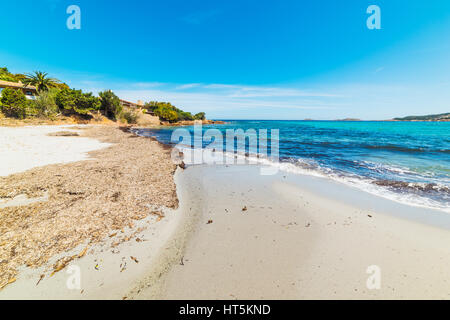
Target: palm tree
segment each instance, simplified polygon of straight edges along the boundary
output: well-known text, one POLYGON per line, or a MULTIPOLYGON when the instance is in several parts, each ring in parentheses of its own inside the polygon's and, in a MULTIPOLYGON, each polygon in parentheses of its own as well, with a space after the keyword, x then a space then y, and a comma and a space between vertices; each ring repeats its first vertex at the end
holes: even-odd
POLYGON ((52 78, 47 77, 49 73, 45 73, 40 71, 35 71, 34 74, 26 74, 26 78, 24 79, 23 80, 24 85, 32 85, 36 87, 38 91, 47 91, 50 89, 48 88, 56 87, 60 82, 58 79, 52 78))

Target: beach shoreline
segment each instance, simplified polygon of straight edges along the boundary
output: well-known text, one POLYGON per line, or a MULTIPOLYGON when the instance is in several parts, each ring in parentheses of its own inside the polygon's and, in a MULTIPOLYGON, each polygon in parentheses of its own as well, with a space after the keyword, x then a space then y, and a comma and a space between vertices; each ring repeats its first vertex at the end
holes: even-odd
MULTIPOLYGON (((105 162, 113 160, 117 152, 110 151, 127 141, 139 141, 140 147, 152 145, 140 157, 135 145, 128 148, 137 152, 121 159, 123 165, 127 164, 134 170, 143 170, 143 158, 151 154, 163 157, 164 165, 171 167, 164 179, 173 179, 173 204, 161 209, 159 215, 145 215, 115 232, 111 230, 94 243, 84 241, 49 258, 48 262, 35 268, 21 267, 15 280, 0 291, 0 299, 250 299, 366 299, 449 298, 450 292, 447 280, 450 274, 445 267, 450 261, 450 248, 446 245, 450 239, 450 219, 445 212, 409 206, 376 196, 329 179, 281 171, 271 176, 260 175, 261 165, 188 165, 187 170, 177 169, 169 157, 172 148, 149 138, 138 137, 128 132, 128 128, 96 126, 92 135, 84 128, 71 128, 80 134, 110 145, 88 154, 105 162), (372 265, 381 269, 381 289, 367 288, 368 269, 372 265), (81 287, 69 290, 67 283, 74 268, 81 270, 81 287), (76 257, 51 276, 51 268, 65 257, 76 257)), ((25 182, 36 181, 47 176, 41 167, 4 178, 25 182)), ((72 175, 71 171, 60 171, 66 166, 87 170, 93 159, 84 159, 77 162, 65 164, 49 164, 44 170, 58 169, 59 174, 72 175)), ((131 185, 134 199, 147 189, 131 185)), ((72 129, 65 126, 51 128, 53 133, 72 129)), ((78 139, 83 137, 60 136, 59 139, 78 139)), ((139 175, 148 179, 155 173, 139 175)), ((35 203, 26 203, 27 207, 40 206, 35 203)), ((30 192, 30 197, 43 194, 30 192)), ((110 207, 109 213, 118 210, 110 207)), ((108 193, 107 188, 98 193, 108 193)))
MULTIPOLYGON (((197 221, 183 254, 183 264, 176 264, 164 277, 158 299, 297 299, 448 299, 450 294, 447 280, 450 275, 446 267, 450 261, 450 249, 447 244, 450 237, 448 216, 437 211, 406 206, 326 179, 280 172, 273 176, 260 176, 258 165, 229 166, 192 166, 185 171, 183 181, 177 187, 190 189, 191 198, 184 204, 199 211, 197 221), (367 282, 371 274, 366 272, 375 266, 381 270, 381 288, 377 289, 367 287, 367 282), (410 218, 404 215, 411 212, 410 218)), ((143 290, 136 298, 145 299, 156 296, 143 290)))

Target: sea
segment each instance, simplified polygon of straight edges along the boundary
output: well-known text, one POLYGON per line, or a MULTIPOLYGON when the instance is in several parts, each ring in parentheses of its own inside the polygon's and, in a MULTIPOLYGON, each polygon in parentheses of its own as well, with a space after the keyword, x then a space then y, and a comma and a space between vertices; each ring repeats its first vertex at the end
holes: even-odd
MULTIPOLYGON (((223 120, 226 124, 202 125, 203 133, 211 129, 219 130, 225 136, 227 130, 240 130, 259 133, 267 130, 269 134, 268 149, 270 154, 271 133, 278 131, 277 141, 279 157, 270 163, 282 170, 294 173, 313 175, 335 180, 383 197, 410 205, 436 209, 450 213, 450 122, 407 122, 385 121, 305 121, 249 120, 223 120)), ((139 129, 136 133, 143 136, 152 136, 166 144, 180 143, 173 140, 173 133, 180 127, 166 127, 159 129, 139 129)), ((194 126, 182 128, 194 134, 194 126)), ((201 144, 203 148, 208 147, 210 141, 206 140, 201 144)), ((240 148, 236 142, 235 153, 240 148)), ((190 144, 194 146, 194 138, 190 144)))

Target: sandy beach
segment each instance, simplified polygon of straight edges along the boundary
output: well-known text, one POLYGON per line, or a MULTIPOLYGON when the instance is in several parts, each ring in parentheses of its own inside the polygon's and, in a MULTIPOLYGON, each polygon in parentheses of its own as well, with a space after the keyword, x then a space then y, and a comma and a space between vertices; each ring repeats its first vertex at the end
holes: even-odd
MULTIPOLYGON (((369 300, 364 312, 391 314, 380 306, 380 300, 400 300, 399 307, 417 314, 417 307, 405 308, 405 300, 450 300, 450 42, 450 0, 335 1, 155 1, 93 1, 3 1, 0 13, 0 146, 0 302, 17 305, 14 300, 73 300, 77 301, 114 300, 127 318, 137 313, 136 305, 142 306, 150 317, 160 313, 169 318, 287 318, 294 314, 304 316, 311 302, 314 315, 326 309, 335 315, 344 300, 369 300)), ((343 306, 343 313, 355 313, 353 308, 343 306)))
POLYGON ((177 166, 171 162, 169 150, 153 140, 137 137, 115 126, 45 127, 2 128, 3 137, 11 143, 2 145, 1 154, 2 159, 19 159, 6 163, 0 182, 0 288, 0 299, 11 298, 80 298, 89 297, 122 299, 125 291, 120 285, 117 291, 112 290, 120 279, 125 278, 124 286, 131 285, 130 275, 136 275, 136 268, 146 265, 146 256, 155 256, 166 228, 152 226, 170 224, 172 211, 178 207, 178 203, 173 175, 177 166), (75 292, 67 289, 65 272, 72 262, 80 264, 83 287, 75 292), (135 242, 131 253, 121 254, 123 245, 135 242), (145 256, 139 251, 139 247, 144 247, 145 256), (110 253, 107 257, 102 255, 106 250, 110 253), (96 279, 91 281, 91 274, 96 279))
MULTIPOLYGON (((445 213, 402 205, 337 183, 319 178, 282 173, 272 176, 260 176, 258 166, 199 166, 188 168, 178 186, 186 189, 187 206, 191 208, 196 223, 183 255, 183 265, 177 263, 165 277, 163 288, 156 297, 166 299, 258 299, 447 299, 450 295, 448 264, 450 260, 448 218, 445 213), (381 271, 381 288, 369 290, 365 283, 370 276, 367 272, 368 266, 378 266, 381 271)), ((155 293, 148 290, 137 297, 143 299, 153 297, 155 293)))
POLYGON ((0 293, 0 299, 320 299, 446 299, 450 298, 449 271, 447 267, 450 262, 450 220, 447 213, 397 203, 327 179, 279 171, 276 175, 262 176, 257 165, 211 166, 190 166, 185 170, 177 169, 170 159, 170 150, 152 139, 136 137, 118 127, 43 127, 23 128, 22 134, 13 135, 16 128, 1 128, 4 135, 10 134, 15 136, 15 145, 23 145, 23 151, 6 146, 1 152, 16 152, 18 157, 31 149, 32 141, 39 141, 48 146, 55 139, 64 139, 65 149, 52 148, 45 161, 17 163, 16 169, 12 163, 1 179, 0 262, 3 289, 0 293), (380 272, 380 288, 367 287, 368 269, 376 265, 380 272), (68 282, 75 269, 80 271, 80 286, 69 286, 68 282), (48 136, 62 131, 76 132, 81 136, 48 136), (60 153, 70 154, 74 162, 66 163, 60 153))

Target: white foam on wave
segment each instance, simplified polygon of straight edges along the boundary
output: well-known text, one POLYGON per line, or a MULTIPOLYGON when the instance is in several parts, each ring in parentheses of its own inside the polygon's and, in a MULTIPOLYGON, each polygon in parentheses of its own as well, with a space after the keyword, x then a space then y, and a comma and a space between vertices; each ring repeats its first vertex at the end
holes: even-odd
MULTIPOLYGON (((410 193, 401 193, 390 190, 386 187, 374 184, 373 180, 355 175, 341 175, 329 168, 323 167, 313 160, 302 159, 298 159, 295 163, 275 161, 270 158, 246 154, 241 152, 235 153, 230 152, 214 151, 211 149, 195 149, 188 147, 177 146, 176 148, 185 154, 184 160, 187 165, 204 164, 256 164, 274 167, 282 171, 296 174, 307 175, 331 180, 362 190, 371 194, 403 204, 419 207, 438 210, 450 213, 450 206, 435 200, 410 193), (194 152, 198 152, 197 157, 203 157, 200 159, 224 159, 216 162, 212 161, 202 161, 201 163, 195 162, 193 156, 194 152)), ((394 167, 390 167, 390 169, 401 171, 405 173, 410 173, 411 171, 402 168, 394 167)))

